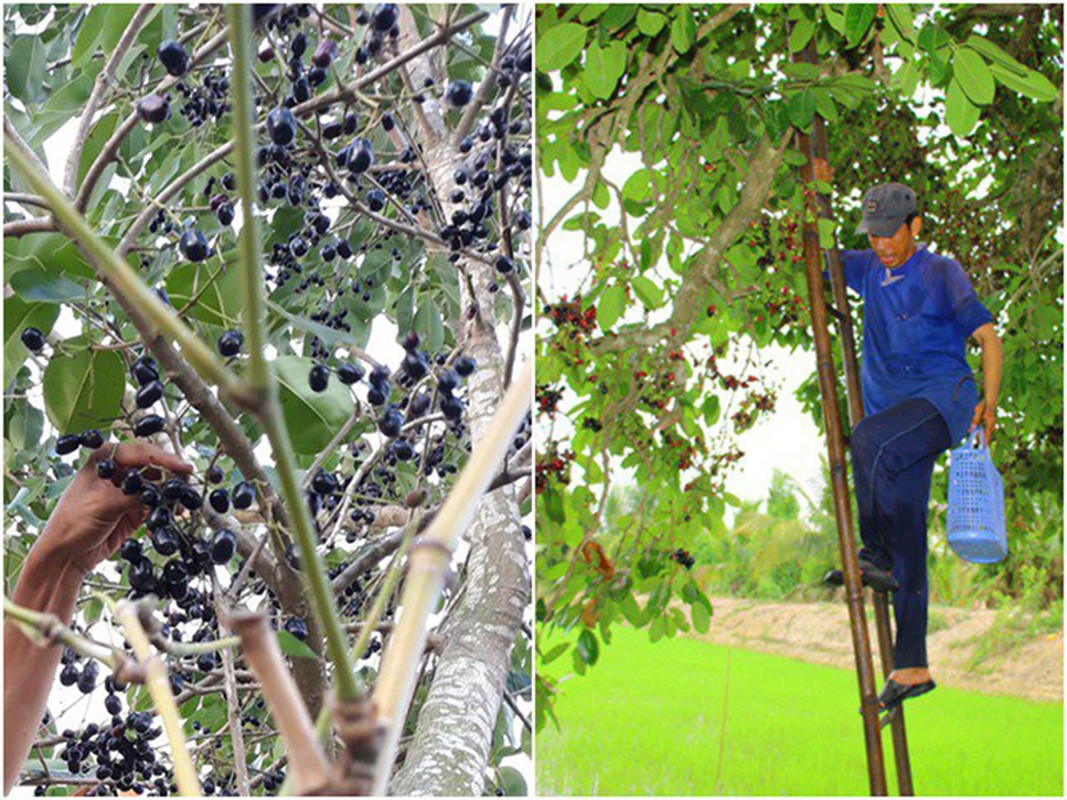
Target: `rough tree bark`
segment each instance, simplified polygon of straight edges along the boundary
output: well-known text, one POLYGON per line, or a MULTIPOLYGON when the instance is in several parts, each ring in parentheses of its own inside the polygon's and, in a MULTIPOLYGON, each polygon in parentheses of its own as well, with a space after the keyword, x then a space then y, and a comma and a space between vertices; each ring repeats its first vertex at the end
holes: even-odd
MULTIPOLYGON (((530 580, 515 486, 509 485, 485 494, 467 536, 470 547, 465 580, 440 633, 444 644, 403 765, 389 787, 393 795, 439 795, 466 796, 482 794, 495 722, 500 708, 510 663, 511 648, 521 628, 522 616, 530 598, 530 580)), ((474 294, 461 278, 461 305, 465 312, 473 306, 477 311, 469 321, 465 316, 459 338, 465 351, 476 359, 479 368, 468 380, 468 415, 473 449, 478 447, 503 391, 504 355, 494 329, 494 296, 487 287, 498 277, 491 266, 468 259, 462 264, 470 276, 474 294)), ((461 156, 452 146, 438 109, 424 106, 427 126, 433 133, 424 154, 436 195, 451 213, 447 198, 456 187, 452 178, 461 156)), ((412 80, 419 86, 424 76, 444 77, 424 60, 412 64, 412 80)), ((406 7, 403 13, 401 48, 406 48, 418 36, 406 7)))

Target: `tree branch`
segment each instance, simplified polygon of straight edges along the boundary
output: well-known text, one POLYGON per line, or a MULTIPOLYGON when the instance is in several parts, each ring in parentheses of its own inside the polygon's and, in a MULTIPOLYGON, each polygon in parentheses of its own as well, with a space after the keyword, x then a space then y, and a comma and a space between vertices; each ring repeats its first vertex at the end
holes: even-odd
POLYGON ((97 75, 91 95, 83 109, 78 128, 73 141, 66 165, 63 186, 66 194, 72 198, 75 194, 78 169, 83 151, 96 113, 105 101, 107 92, 114 80, 118 66, 149 17, 157 7, 152 4, 142 4, 136 10, 118 42, 113 49, 103 68, 97 75))

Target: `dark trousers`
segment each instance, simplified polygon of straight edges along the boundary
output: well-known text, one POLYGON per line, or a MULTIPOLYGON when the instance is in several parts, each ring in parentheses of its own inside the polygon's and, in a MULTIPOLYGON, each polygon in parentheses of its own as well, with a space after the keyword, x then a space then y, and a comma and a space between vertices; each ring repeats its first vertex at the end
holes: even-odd
POLYGON ((860 557, 882 569, 890 570, 900 587, 893 597, 897 633, 894 656, 895 668, 927 667, 926 638, 928 597, 927 562, 927 516, 933 467, 938 456, 952 445, 946 423, 934 405, 923 399, 910 399, 864 419, 852 430, 851 447, 854 479, 862 544, 860 557))

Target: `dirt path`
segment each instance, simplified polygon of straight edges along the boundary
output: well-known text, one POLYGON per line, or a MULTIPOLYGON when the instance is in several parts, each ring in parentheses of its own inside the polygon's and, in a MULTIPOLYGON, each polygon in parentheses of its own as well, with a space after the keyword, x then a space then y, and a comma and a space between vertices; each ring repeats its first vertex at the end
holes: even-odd
MULTIPOLYGON (((1006 694, 1041 701, 1063 701, 1064 651, 1062 633, 1034 638, 1009 649, 1006 654, 986 660, 976 668, 969 665, 978 645, 976 640, 991 629, 998 612, 932 606, 928 651, 932 672, 939 683, 952 687, 992 694, 1006 694)), ((852 669, 854 664, 847 609, 844 603, 778 603, 729 598, 712 598, 714 613, 709 632, 703 635, 691 634, 694 638, 734 647, 779 655, 813 663, 852 669)), ((875 670, 880 675, 879 663, 875 652, 875 670)), ((869 627, 873 639, 873 621, 869 627)))

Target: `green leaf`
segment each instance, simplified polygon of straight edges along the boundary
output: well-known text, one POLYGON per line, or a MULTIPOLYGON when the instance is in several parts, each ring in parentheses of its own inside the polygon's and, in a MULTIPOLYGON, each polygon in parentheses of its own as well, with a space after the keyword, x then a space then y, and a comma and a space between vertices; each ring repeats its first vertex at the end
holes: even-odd
POLYGON ((794 127, 804 129, 811 125, 815 111, 815 97, 813 91, 806 89, 794 94, 789 101, 788 110, 789 120, 794 127))
POLYGON ((7 85, 14 96, 26 103, 37 103, 41 98, 43 83, 46 73, 46 54, 45 47, 38 34, 15 36, 10 46, 9 54, 5 64, 7 85))
POLYGON ((576 647, 578 655, 587 664, 591 666, 597 662, 599 654, 599 643, 595 635, 590 630, 583 630, 579 636, 576 647))
POLYGON ((60 309, 57 305, 31 302, 27 302, 16 295, 4 299, 4 386, 8 388, 28 355, 28 351, 22 343, 20 338, 22 330, 28 327, 36 327, 47 335, 58 317, 60 309))
POLYGON ((952 61, 955 76, 971 101, 978 105, 987 105, 993 101, 995 93, 995 81, 984 60, 979 53, 968 47, 961 47, 956 50, 952 61))
POLYGON ((419 305, 414 318, 414 327, 427 347, 432 351, 439 350, 444 340, 444 327, 440 311, 436 302, 431 297, 426 297, 419 301, 419 305))
POLYGON ((615 284, 605 289, 601 295, 597 307, 597 319, 602 332, 608 332, 621 316, 626 306, 626 294, 624 289, 621 285, 615 284))
POLYGON ((607 46, 602 48, 593 42, 587 50, 583 78, 586 85, 594 96, 603 99, 610 97, 626 68, 627 50, 623 42, 613 41, 607 46))
POLYGON ((113 111, 100 118, 92 127, 86 139, 79 164, 77 180, 80 187, 84 177, 102 150, 104 145, 113 133, 118 122, 118 113, 113 111))
POLYGON ((28 301, 56 303, 84 300, 87 294, 87 288, 65 275, 51 270, 26 269, 18 272, 11 277, 10 282, 12 288, 19 296, 28 301))
POLYGON ((562 497, 558 491, 551 487, 545 489, 541 497, 544 501, 546 512, 550 520, 562 525, 566 520, 566 511, 562 497))
POLYGON ((1058 96, 1057 88, 1042 74, 1032 70, 1028 70, 1025 76, 1021 77, 1013 71, 1004 67, 997 63, 989 64, 989 69, 998 82, 1006 87, 1040 102, 1054 102, 1058 96))
POLYGON ((658 11, 641 7, 637 12, 637 16, 636 23, 639 31, 646 36, 653 37, 657 35, 664 27, 667 21, 667 17, 658 11))
POLYGON ((781 66, 782 71, 788 76, 797 80, 814 81, 820 79, 820 72, 817 65, 805 62, 784 62, 781 66))
POLYGON ((674 49, 681 54, 688 52, 693 45, 697 32, 696 25, 689 9, 684 6, 679 6, 671 27, 671 39, 674 49))
POLYGON ((186 313, 196 319, 209 324, 224 327, 236 327, 239 322, 239 313, 243 306, 243 299, 240 272, 235 263, 222 266, 213 259, 211 264, 182 264, 174 266, 170 271, 164 285, 175 309, 179 311, 195 297, 197 301, 186 313))
POLYGON ((699 599, 693 602, 691 606, 691 617, 694 629, 701 634, 707 633, 710 628, 710 622, 712 615, 712 609, 706 598, 702 598, 703 602, 699 599))
POLYGON ((317 659, 316 654, 312 651, 308 645, 287 631, 283 630, 277 630, 277 637, 279 646, 283 653, 291 657, 311 659, 317 659))
POLYGON ((1004 68, 1021 76, 1025 76, 1030 70, 991 41, 976 34, 971 34, 965 42, 965 46, 969 47, 980 53, 988 60, 1004 68))
POLYGON ((553 27, 538 37, 537 48, 537 69, 541 72, 549 72, 561 69, 571 63, 581 52, 584 46, 588 30, 585 26, 575 23, 565 23, 553 27))
POLYGON ((720 415, 720 400, 717 395, 711 394, 705 397, 702 410, 706 424, 710 426, 717 422, 720 415))
POLYGON ((569 649, 570 643, 564 642, 550 649, 542 656, 541 661, 544 664, 548 664, 553 662, 569 649))
POLYGON ((812 90, 814 98, 816 112, 827 122, 836 122, 839 116, 834 102, 829 90, 822 88, 817 88, 812 90))
POLYGON ((914 18, 909 5, 905 3, 889 3, 884 5, 887 13, 890 24, 895 28, 898 35, 902 40, 911 41, 913 36, 914 18))
POLYGON ((642 168, 633 173, 627 180, 622 189, 622 197, 626 200, 638 203, 646 203, 653 199, 653 193, 651 181, 651 171, 647 168, 642 168))
POLYGON ((790 34, 789 41, 789 48, 791 52, 795 53, 803 50, 811 38, 815 31, 816 25, 814 20, 803 17, 794 24, 790 34))
POLYGON ((106 426, 121 414, 121 402, 125 387, 125 371, 123 361, 116 351, 91 351, 86 349, 72 355, 54 354, 43 375, 43 390, 46 412, 53 426, 62 434, 79 433, 88 429, 106 426))
POLYGON ((862 42, 874 20, 877 8, 875 4, 863 4, 851 3, 846 5, 845 12, 845 31, 847 48, 854 48, 862 42))
POLYGON ((348 389, 335 378, 331 380, 326 390, 320 393, 313 392, 308 384, 308 375, 314 360, 284 355, 273 362, 273 369, 279 385, 279 397, 285 421, 291 438, 294 451, 300 454, 316 454, 322 451, 347 420, 353 411, 353 403, 348 389))
POLYGON ((978 107, 969 100, 966 93, 957 78, 953 77, 946 93, 945 108, 945 121, 954 134, 965 139, 973 130, 978 121, 980 113, 978 107))
POLYGON ((504 796, 528 796, 527 784, 524 777, 516 768, 509 766, 502 766, 498 768, 498 787, 504 796))
POLYGON ((662 291, 650 278, 643 276, 637 276, 632 279, 631 284, 634 292, 641 301, 650 311, 660 307, 663 301, 662 295, 662 291))
POLYGON ((835 238, 836 222, 832 219, 820 217, 818 221, 818 230, 820 247, 825 250, 834 248, 836 243, 835 238))
POLYGON ((832 29, 842 37, 845 33, 845 20, 844 15, 838 6, 825 3, 822 7, 824 17, 832 29))

